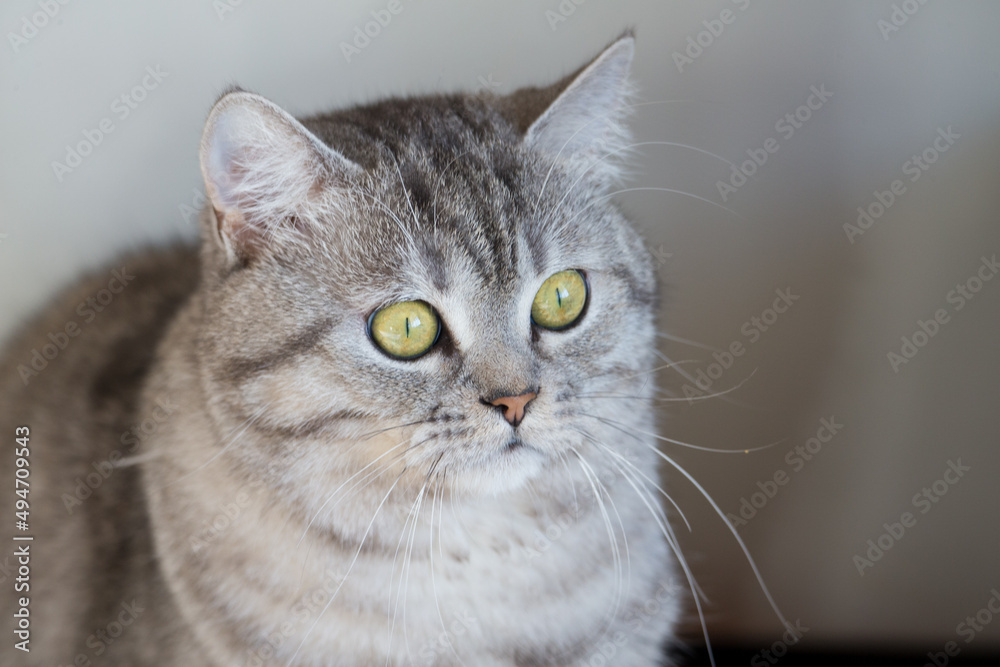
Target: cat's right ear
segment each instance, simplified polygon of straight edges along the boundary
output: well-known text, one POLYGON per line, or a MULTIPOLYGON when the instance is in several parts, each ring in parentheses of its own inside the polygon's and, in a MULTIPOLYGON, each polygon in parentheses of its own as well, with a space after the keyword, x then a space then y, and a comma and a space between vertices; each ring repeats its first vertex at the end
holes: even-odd
POLYGON ((200 161, 216 237, 223 246, 230 261, 245 263, 278 244, 301 240, 323 216, 317 214, 331 195, 361 168, 327 146, 289 114, 263 97, 242 90, 225 94, 211 109, 201 140, 200 161))

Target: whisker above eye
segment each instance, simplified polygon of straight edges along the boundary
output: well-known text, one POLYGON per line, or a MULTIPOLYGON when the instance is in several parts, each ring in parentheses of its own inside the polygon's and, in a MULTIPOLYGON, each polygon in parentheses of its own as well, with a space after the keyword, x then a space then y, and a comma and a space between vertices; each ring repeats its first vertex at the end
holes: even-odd
POLYGON ((376 204, 381 207, 386 214, 394 221, 413 248, 414 241, 411 234, 402 221, 392 210, 391 208, 380 199, 373 194, 361 190, 361 194, 369 198, 376 204))
POLYGON ((679 147, 702 153, 726 163, 729 167, 738 168, 735 164, 727 159, 713 152, 690 145, 678 142, 666 141, 643 141, 633 143, 611 151, 597 159, 602 160, 613 155, 626 152, 642 146, 672 146, 679 147))
MULTIPOLYGON (((394 166, 399 179, 400 185, 410 211, 417 226, 419 229, 420 222, 413 205, 411 199, 401 172, 399 161, 394 152, 388 151, 393 160, 394 166)), ((405 232, 412 246, 414 242, 412 237, 407 230, 405 232)))
MULTIPOLYGON (((749 222, 745 216, 730 208, 712 200, 690 192, 659 186, 634 186, 636 187, 621 188, 617 190, 593 197, 590 202, 575 212, 564 224, 568 225, 574 223, 581 215, 597 205, 618 195, 633 192, 661 192, 686 196, 721 209, 744 222, 749 222)), ((580 175, 546 217, 546 221, 550 220, 561 208, 564 202, 573 191, 578 183, 582 181, 584 175, 580 175)), ((599 161, 613 154, 609 153, 598 160, 599 161)))
POLYGON ((581 214, 598 203, 611 198, 619 194, 648 191, 658 192, 662 192, 670 194, 677 194, 693 198, 723 210, 744 222, 750 222, 745 216, 732 209, 714 201, 696 194, 676 189, 657 186, 637 186, 619 189, 594 198, 594 200, 576 212, 569 222, 573 221, 581 214))
POLYGON ((466 149, 466 150, 453 157, 451 161, 442 169, 435 184, 434 192, 432 196, 432 227, 436 232, 437 216, 437 195, 442 181, 445 175, 454 164, 461 158, 468 154, 472 149, 466 149))

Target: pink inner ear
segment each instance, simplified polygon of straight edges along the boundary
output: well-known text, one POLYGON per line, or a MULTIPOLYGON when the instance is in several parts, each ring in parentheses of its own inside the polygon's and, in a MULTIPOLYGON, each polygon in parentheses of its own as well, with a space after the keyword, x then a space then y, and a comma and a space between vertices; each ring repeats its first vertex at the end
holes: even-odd
MULTIPOLYGON (((209 175, 215 188, 216 204, 226 210, 248 207, 253 201, 246 201, 247 188, 247 179, 251 177, 251 171, 254 160, 249 147, 232 141, 231 137, 215 135, 208 158, 209 175)), ((219 132, 226 132, 225 128, 219 128, 219 132)))
POLYGON ((234 146, 229 137, 215 136, 208 159, 209 175, 214 187, 213 206, 219 238, 234 251, 241 261, 246 261, 256 255, 263 249, 264 241, 261 231, 247 216, 253 208, 253 201, 247 201, 248 194, 243 186, 250 172, 246 164, 246 148, 234 146))
POLYGON ((302 239, 313 223, 314 204, 322 200, 338 175, 361 168, 328 148, 293 117, 263 98, 242 91, 225 96, 211 112, 203 138, 201 160, 209 198, 216 212, 217 232, 230 251, 246 259, 284 242, 294 243, 302 239))
POLYGON ((239 209, 232 209, 226 213, 214 208, 218 232, 223 241, 227 240, 241 261, 246 261, 258 255, 266 246, 266 241, 263 230, 258 226, 248 223, 239 209))

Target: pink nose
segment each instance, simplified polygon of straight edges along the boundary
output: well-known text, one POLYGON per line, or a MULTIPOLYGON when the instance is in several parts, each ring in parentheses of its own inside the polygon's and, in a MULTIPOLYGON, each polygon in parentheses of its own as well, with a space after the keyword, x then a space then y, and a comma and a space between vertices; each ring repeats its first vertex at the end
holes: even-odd
POLYGON ((526 405, 531 401, 537 397, 537 393, 531 391, 515 396, 507 396, 498 398, 489 402, 489 404, 503 408, 504 417, 510 424, 516 427, 520 424, 523 419, 526 405))

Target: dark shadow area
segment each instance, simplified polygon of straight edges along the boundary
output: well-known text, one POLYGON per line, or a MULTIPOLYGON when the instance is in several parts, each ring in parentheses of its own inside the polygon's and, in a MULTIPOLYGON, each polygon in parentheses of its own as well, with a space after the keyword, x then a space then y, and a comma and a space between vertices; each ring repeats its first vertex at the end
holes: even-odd
MULTIPOLYGON (((916 667, 927 665, 934 667, 943 667, 954 664, 971 667, 994 667, 1000 664, 1000 654, 980 654, 973 656, 947 656, 938 648, 929 654, 909 650, 856 652, 848 651, 793 651, 778 657, 774 654, 766 655, 759 649, 728 646, 713 648, 716 667, 741 666, 762 667, 776 665, 783 667, 839 667, 843 666, 916 667)), ((663 664, 681 667, 707 667, 712 664, 704 647, 675 649, 668 654, 672 661, 663 664)))

